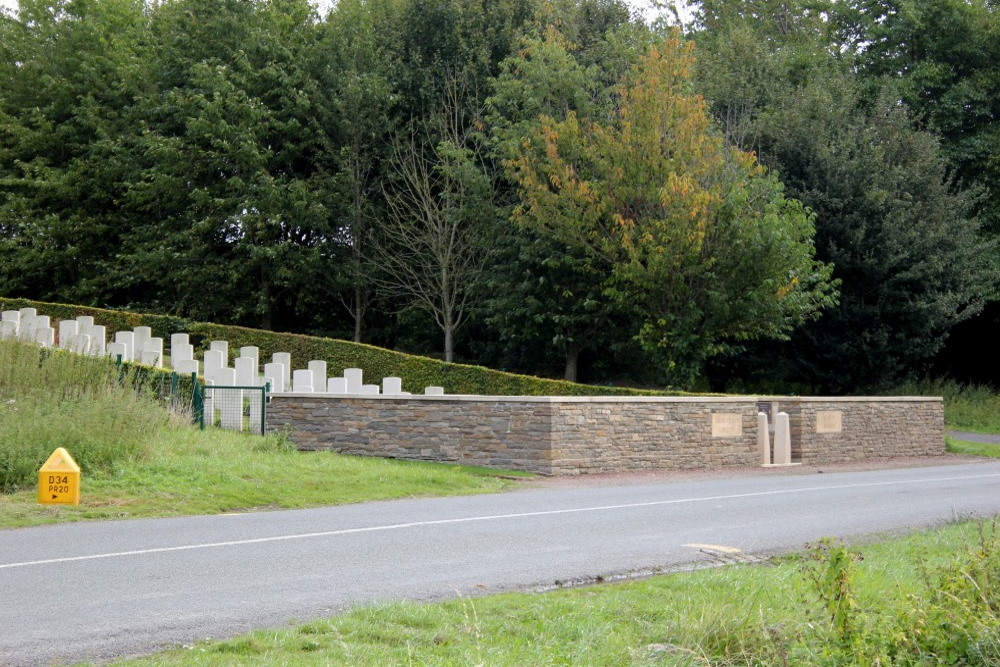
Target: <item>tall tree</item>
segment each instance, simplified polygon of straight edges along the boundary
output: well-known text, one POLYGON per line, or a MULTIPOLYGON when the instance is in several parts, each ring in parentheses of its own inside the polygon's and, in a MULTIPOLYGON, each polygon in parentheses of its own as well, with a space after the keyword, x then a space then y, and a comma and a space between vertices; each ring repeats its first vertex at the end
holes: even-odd
POLYGON ((726 350, 729 341, 783 336, 830 302, 829 268, 813 259, 811 218, 798 202, 783 198, 780 184, 756 165, 752 155, 726 150, 711 128, 703 101, 687 88, 693 48, 674 35, 650 50, 618 90, 614 116, 605 124, 578 119, 572 112, 561 122, 542 115, 520 158, 507 161, 510 173, 520 186, 521 203, 514 211, 514 219, 612 264, 612 274, 607 287, 623 304, 637 304, 644 314, 638 336, 648 351, 661 357, 667 381, 690 387, 701 375, 705 360, 726 350))
POLYGON ((748 373, 827 392, 855 391, 889 384, 928 365, 955 325, 975 315, 996 288, 995 245, 982 234, 974 214, 977 192, 956 190, 935 137, 916 129, 908 110, 893 93, 893 87, 870 86, 856 76, 852 52, 840 48, 830 23, 816 9, 831 10, 828 4, 764 1, 747 3, 706 1, 701 17, 699 85, 709 93, 715 115, 733 129, 729 138, 759 150, 761 160, 779 174, 791 194, 816 212, 816 241, 818 258, 835 264, 834 275, 841 280, 841 305, 800 330, 789 345, 766 346, 763 360, 748 373), (746 72, 749 80, 729 76, 732 71, 746 72))

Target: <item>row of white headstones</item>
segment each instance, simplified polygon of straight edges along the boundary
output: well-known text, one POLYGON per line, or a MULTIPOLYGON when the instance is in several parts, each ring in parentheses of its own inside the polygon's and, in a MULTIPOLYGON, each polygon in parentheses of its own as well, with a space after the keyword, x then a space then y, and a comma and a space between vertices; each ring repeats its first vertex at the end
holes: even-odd
MULTIPOLYGON (((225 341, 211 341, 200 362, 194 358, 194 348, 186 333, 177 333, 170 336, 170 366, 177 374, 201 374, 207 387, 268 387, 271 393, 321 393, 339 395, 367 395, 410 396, 409 392, 402 391, 402 380, 398 377, 384 377, 381 384, 364 384, 362 368, 347 368, 342 377, 327 377, 327 361, 321 360, 308 361, 307 368, 293 370, 290 352, 276 352, 261 371, 258 347, 252 346, 241 347, 232 367, 229 366, 229 343, 225 341)), ((129 331, 116 331, 113 342, 108 342, 105 326, 95 324, 92 317, 84 316, 58 322, 58 336, 49 316, 41 315, 33 307, 0 312, 0 339, 15 339, 48 347, 56 347, 83 355, 110 357, 160 368, 164 368, 164 339, 152 336, 150 327, 141 326, 129 331)), ((253 430, 260 427, 260 418, 252 406, 249 423, 244 423, 241 409, 238 415, 221 411, 220 424, 225 428, 253 430)), ((444 395, 443 387, 425 387, 425 395, 444 395)), ((205 408, 210 422, 215 423, 215 410, 209 400, 205 408)))

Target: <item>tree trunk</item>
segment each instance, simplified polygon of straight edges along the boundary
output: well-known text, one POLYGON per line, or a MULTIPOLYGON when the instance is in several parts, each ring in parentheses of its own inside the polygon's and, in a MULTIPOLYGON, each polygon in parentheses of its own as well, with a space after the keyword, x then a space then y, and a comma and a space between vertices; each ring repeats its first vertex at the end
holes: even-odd
POLYGON ((452 362, 454 357, 453 350, 453 328, 450 322, 444 328, 445 339, 444 343, 445 361, 452 362))
POLYGON ((363 311, 363 306, 362 302, 363 296, 361 286, 356 286, 354 296, 355 309, 354 310, 354 336, 353 341, 356 343, 361 343, 361 338, 363 311))
POLYGON ((564 379, 571 382, 576 382, 578 377, 578 362, 580 351, 580 345, 574 342, 567 342, 565 346, 565 353, 566 359, 564 379))

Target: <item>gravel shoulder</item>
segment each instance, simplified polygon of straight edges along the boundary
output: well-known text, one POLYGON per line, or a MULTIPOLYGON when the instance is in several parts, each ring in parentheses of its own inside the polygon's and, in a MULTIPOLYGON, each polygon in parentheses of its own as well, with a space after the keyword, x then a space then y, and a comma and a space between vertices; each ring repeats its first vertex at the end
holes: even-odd
POLYGON ((532 478, 524 483, 523 489, 584 487, 597 486, 615 486, 675 481, 679 482, 716 479, 808 475, 843 472, 923 467, 945 465, 955 465, 986 462, 991 460, 981 457, 947 453, 937 456, 881 458, 831 464, 806 464, 783 467, 737 466, 708 470, 703 469, 681 470, 648 470, 532 478))

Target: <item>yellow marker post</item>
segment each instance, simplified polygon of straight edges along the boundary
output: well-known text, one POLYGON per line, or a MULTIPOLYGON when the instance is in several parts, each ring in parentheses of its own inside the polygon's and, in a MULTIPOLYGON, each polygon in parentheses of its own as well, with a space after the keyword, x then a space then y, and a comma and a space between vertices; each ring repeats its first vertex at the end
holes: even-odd
POLYGON ((39 470, 37 503, 44 504, 61 504, 78 505, 80 500, 80 468, 65 448, 59 447, 52 454, 39 470))

